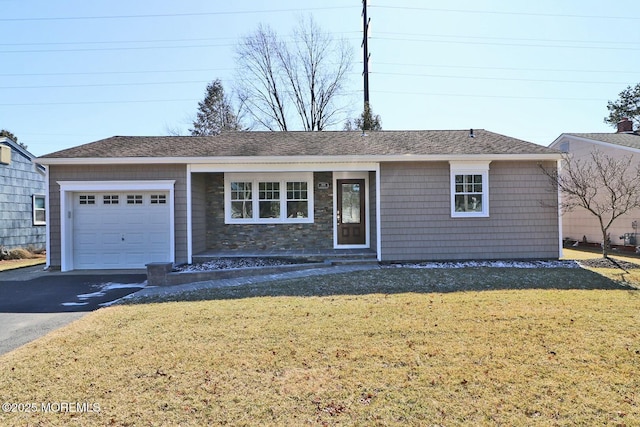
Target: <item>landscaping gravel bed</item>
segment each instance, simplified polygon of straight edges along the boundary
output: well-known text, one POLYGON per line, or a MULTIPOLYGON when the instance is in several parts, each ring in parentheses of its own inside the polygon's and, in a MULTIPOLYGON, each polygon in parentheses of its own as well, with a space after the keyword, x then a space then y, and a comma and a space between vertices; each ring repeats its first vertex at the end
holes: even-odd
POLYGON ((193 272, 219 270, 258 267, 267 267, 308 263, 308 261, 303 259, 264 258, 252 257, 245 258, 221 258, 198 264, 176 266, 175 271, 193 272))

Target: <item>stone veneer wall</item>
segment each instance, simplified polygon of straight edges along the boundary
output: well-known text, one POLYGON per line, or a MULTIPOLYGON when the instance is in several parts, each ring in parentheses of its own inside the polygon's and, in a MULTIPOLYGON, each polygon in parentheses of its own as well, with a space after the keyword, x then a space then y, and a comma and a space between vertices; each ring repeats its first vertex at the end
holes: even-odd
POLYGON ((208 249, 221 250, 276 250, 329 249, 333 248, 333 191, 332 172, 316 172, 314 176, 314 224, 225 224, 224 205, 224 173, 206 173, 206 211, 207 245, 208 249), (317 188, 317 182, 325 182, 330 183, 330 188, 321 190, 317 188))

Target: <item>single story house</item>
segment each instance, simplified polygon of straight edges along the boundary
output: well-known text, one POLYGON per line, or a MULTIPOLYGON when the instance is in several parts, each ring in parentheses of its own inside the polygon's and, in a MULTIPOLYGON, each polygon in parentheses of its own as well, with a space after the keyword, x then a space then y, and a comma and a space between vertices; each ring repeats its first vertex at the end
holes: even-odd
POLYGON ((45 183, 45 168, 34 162, 35 157, 22 146, 7 137, 0 137, 0 247, 7 249, 25 248, 44 249, 46 236, 45 183))
POLYGON ((267 253, 306 254, 355 250, 368 251, 380 261, 499 259, 558 259, 561 249, 557 196, 538 166, 555 167, 562 155, 553 149, 483 130, 446 130, 442 131, 382 131, 366 133, 339 131, 313 132, 231 132, 202 137, 160 137, 116 136, 39 157, 38 161, 47 166, 49 224, 48 263, 51 268, 72 269, 137 268, 151 262, 191 263, 196 254, 267 253))
MULTIPOLYGON (((633 125, 631 121, 625 118, 619 122, 617 132, 613 133, 563 133, 551 143, 550 147, 569 154, 576 160, 589 161, 594 150, 598 150, 604 154, 614 158, 622 158, 626 156, 632 156, 633 166, 640 165, 640 134, 633 131, 633 125)), ((598 220, 595 216, 585 209, 577 208, 562 214, 562 226, 564 237, 573 240, 602 244, 602 234, 598 220)), ((616 219, 609 229, 610 243, 614 245, 640 245, 639 241, 636 236, 640 222, 640 209, 635 209, 616 219)))

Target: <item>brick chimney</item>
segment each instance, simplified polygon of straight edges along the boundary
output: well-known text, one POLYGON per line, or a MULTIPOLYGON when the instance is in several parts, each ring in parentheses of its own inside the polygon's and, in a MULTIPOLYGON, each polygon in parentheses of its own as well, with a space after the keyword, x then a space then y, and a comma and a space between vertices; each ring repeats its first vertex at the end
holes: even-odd
POLYGON ((617 123, 617 133, 622 133, 633 132, 633 122, 628 119, 630 118, 624 117, 617 123))

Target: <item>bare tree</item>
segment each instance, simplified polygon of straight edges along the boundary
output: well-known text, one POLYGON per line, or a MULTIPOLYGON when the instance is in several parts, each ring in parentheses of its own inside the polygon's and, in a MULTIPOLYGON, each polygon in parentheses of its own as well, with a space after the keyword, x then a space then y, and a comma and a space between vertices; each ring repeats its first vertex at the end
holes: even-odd
POLYGON ((615 220, 633 209, 640 208, 640 165, 632 161, 634 156, 626 156, 619 158, 609 156, 596 149, 591 152, 589 158, 583 160, 575 159, 569 154, 564 156, 561 171, 556 168, 548 169, 541 167, 545 175, 549 177, 555 188, 560 191, 561 199, 560 208, 564 211, 570 211, 579 208, 585 209, 598 219, 602 236, 602 254, 604 258, 608 258, 609 248, 608 230, 615 220))
POLYGON ((325 32, 310 17, 299 21, 298 27, 294 30, 291 43, 284 43, 274 30, 265 25, 260 25, 256 31, 242 40, 237 47, 238 85, 238 95, 248 114, 261 126, 267 129, 285 131, 293 129, 294 117, 298 117, 301 128, 306 131, 320 131, 341 121, 340 115, 345 109, 339 103, 339 99, 344 93, 347 76, 352 64, 353 53, 345 40, 335 41, 331 35, 325 32))

